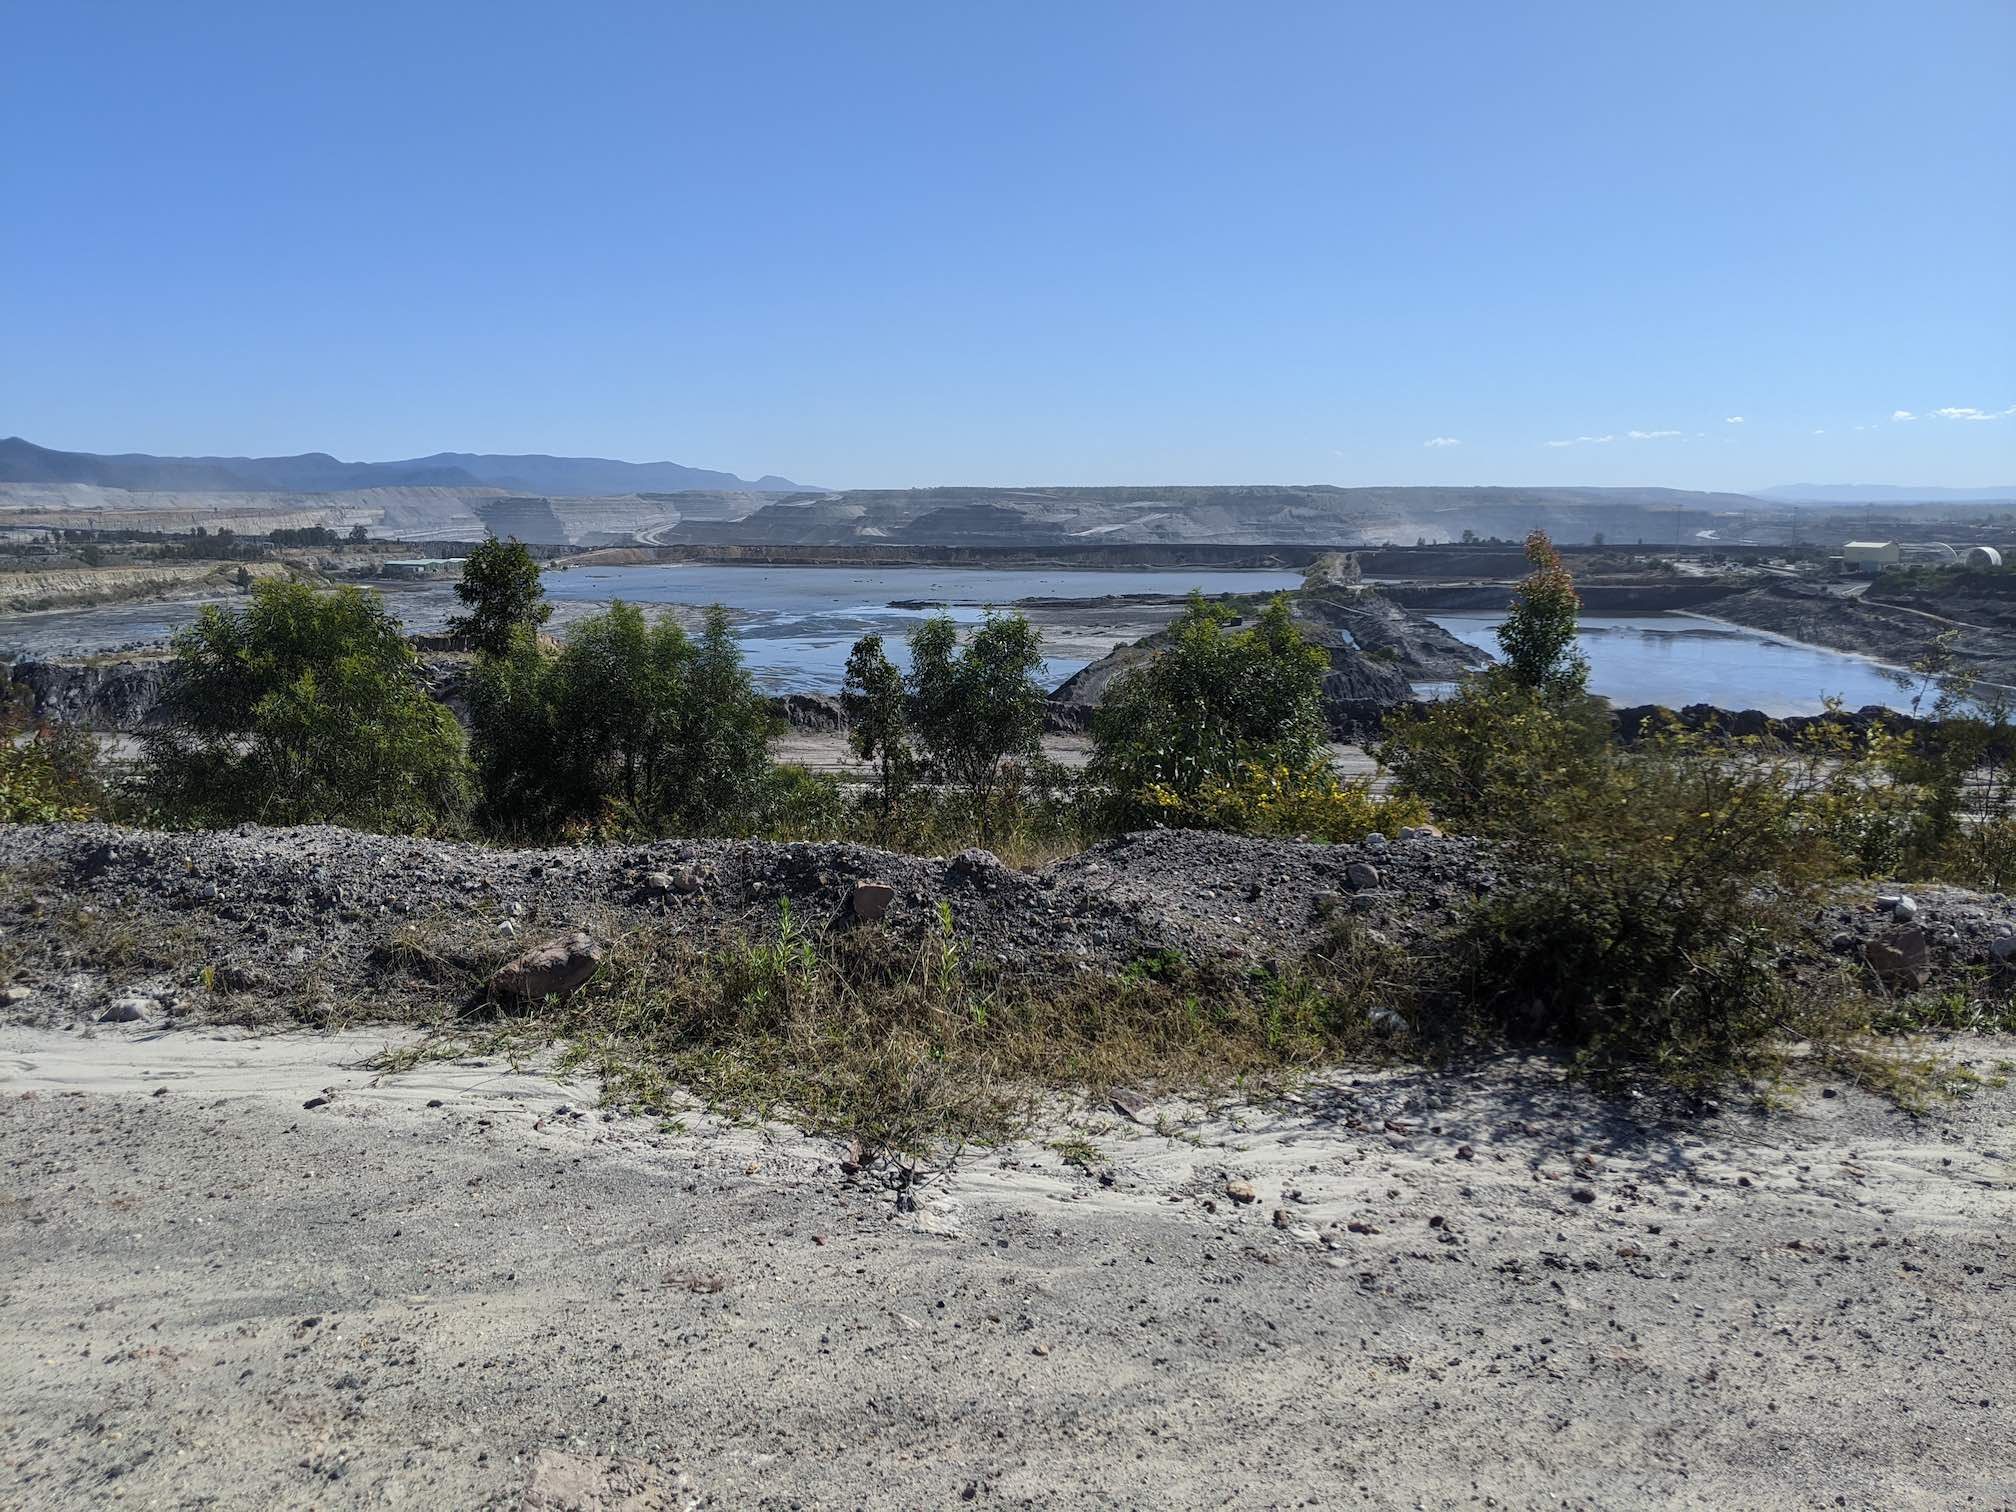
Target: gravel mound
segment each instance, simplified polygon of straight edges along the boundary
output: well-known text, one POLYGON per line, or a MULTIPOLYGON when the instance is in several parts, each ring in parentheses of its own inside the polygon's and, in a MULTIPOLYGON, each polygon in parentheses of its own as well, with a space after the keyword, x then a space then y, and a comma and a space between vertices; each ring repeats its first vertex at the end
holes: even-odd
MULTIPOLYGON (((966 958, 1013 975, 1114 969, 1173 952, 1196 964, 1286 968, 1305 955, 1346 912, 1403 948, 1418 947, 1456 922, 1466 904, 1502 885, 1489 849, 1476 841, 1427 835, 1338 846, 1182 831, 1147 831, 1119 837, 1032 873, 1015 872, 985 850, 927 859, 851 844, 673 840, 634 846, 510 850, 317 826, 165 834, 96 824, 0 827, 0 1010, 44 1022, 111 1012, 152 1020, 227 995, 235 1013, 323 1020, 335 1015, 399 1016, 529 946, 583 930, 602 942, 641 925, 709 933, 773 933, 783 910, 813 931, 868 926, 920 941, 950 925, 966 958), (873 925, 859 923, 850 902, 860 883, 884 884, 892 897, 873 925), (438 971, 414 973, 412 945, 440 958, 438 971)), ((1909 929, 1922 937, 1926 981, 2016 966, 2016 907, 2006 897, 1937 886, 1906 897, 1866 885, 1845 890, 1810 919, 1810 958, 1863 960, 1870 945, 1909 929)))
POLYGON ((1164 830, 1122 836, 1034 873, 1015 872, 985 850, 924 859, 851 844, 672 840, 636 846, 510 850, 312 826, 165 834, 96 824, 0 828, 0 941, 17 954, 13 1006, 40 1017, 100 1011, 113 994, 154 993, 169 1008, 205 965, 212 987, 276 999, 319 993, 352 1008, 399 1007, 387 953, 398 938, 423 938, 472 960, 487 940, 498 955, 580 927, 605 938, 648 921, 696 930, 772 931, 785 904, 796 921, 813 928, 851 927, 850 899, 858 882, 885 883, 895 894, 877 927, 918 939, 942 930, 945 909, 966 956, 1013 973, 1112 968, 1171 950, 1193 961, 1282 965, 1305 954, 1331 915, 1347 909, 1404 934, 1442 923, 1494 879, 1474 842, 1432 837, 1345 847, 1164 830))

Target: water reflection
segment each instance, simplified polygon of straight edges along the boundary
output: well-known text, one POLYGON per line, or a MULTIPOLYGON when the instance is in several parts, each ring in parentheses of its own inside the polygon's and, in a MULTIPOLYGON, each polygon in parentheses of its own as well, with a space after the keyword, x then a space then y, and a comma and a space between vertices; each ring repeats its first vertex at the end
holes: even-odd
MULTIPOLYGON (((1656 703, 1673 707, 1702 702, 1733 710, 1756 709, 1774 715, 1818 713, 1826 696, 1838 696, 1852 709, 1872 704, 1903 707, 1909 700, 1879 663, 1858 656, 1786 641, 1758 631, 1683 615, 1584 616, 1577 642, 1590 665, 1590 689, 1622 706, 1656 703)), ((1502 615, 1434 615, 1433 619, 1464 641, 1496 653, 1495 629, 1502 615)))

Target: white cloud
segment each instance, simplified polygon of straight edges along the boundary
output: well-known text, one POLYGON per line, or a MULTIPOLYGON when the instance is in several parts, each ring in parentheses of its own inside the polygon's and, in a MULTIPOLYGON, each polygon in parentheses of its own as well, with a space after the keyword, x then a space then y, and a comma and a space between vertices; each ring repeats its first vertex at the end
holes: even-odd
POLYGON ((1904 422, 1915 421, 1918 417, 1910 411, 1899 409, 1894 411, 1891 417, 1892 421, 1904 422))
POLYGON ((1724 423, 1734 425, 1740 425, 1745 423, 1745 417, 1740 415, 1727 416, 1724 423))
POLYGON ((1680 436, 1681 432, 1677 430, 1666 429, 1651 431, 1633 430, 1627 433, 1630 439, 1641 440, 1670 438, 1680 436))
POLYGON ((1967 407, 1946 407, 1935 410, 1933 414, 1943 419, 1970 421, 1992 421, 2016 412, 2016 405, 2002 412, 1988 412, 1968 405, 1967 407))
POLYGON ((1823 435, 1827 433, 1825 429, 1816 429, 1811 432, 1814 435, 1823 435))
POLYGON ((1455 447, 1464 444, 1460 439, 1448 436, 1436 436, 1424 442, 1424 447, 1435 448, 1455 447))
POLYGON ((1545 444, 1550 447, 1569 447, 1587 444, 1606 444, 1612 442, 1617 438, 1613 435, 1591 436, 1586 435, 1570 439, 1549 441, 1545 444))

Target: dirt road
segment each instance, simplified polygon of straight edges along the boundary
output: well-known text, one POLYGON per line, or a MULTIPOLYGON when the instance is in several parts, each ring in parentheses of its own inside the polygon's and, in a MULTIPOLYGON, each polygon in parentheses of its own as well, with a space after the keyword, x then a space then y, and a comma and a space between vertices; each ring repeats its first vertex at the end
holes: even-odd
MULTIPOLYGON (((108 1027, 70 1030, 0 1028, 0 1505, 15 1507, 1251 1507, 2006 1507, 2016 1503, 2016 1093, 1995 1085, 1917 1120, 1844 1087, 1773 1114, 1598 1102, 1540 1063, 1337 1079, 1283 1109, 1082 1111, 1045 1141, 969 1156, 906 1200, 880 1180, 843 1175, 831 1145, 706 1120, 603 1119, 589 1087, 480 1061, 379 1078, 358 1067, 384 1034, 242 1036, 108 1027)), ((1963 1046, 1991 1079, 2016 1045, 1963 1046)))

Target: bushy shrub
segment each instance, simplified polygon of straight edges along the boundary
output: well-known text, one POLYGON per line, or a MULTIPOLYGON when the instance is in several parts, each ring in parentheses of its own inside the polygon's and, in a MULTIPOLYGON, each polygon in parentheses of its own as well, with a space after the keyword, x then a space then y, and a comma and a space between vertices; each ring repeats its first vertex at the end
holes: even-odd
POLYGON ((840 838, 848 833, 848 807, 846 794, 835 777, 795 764, 778 764, 767 767, 752 789, 744 815, 730 825, 737 833, 753 837, 786 841, 840 838))
POLYGON ((1210 809, 1236 819, 1239 807, 1216 798, 1199 803, 1207 789, 1219 794, 1239 785, 1246 767, 1284 768, 1307 777, 1317 772, 1325 735, 1321 689, 1327 660, 1320 650, 1307 646, 1293 623, 1287 597, 1276 596, 1250 628, 1233 631, 1234 610, 1193 593, 1183 614, 1169 628, 1152 658, 1118 677, 1094 715, 1090 779, 1106 792, 1113 826, 1160 822, 1210 809))
POLYGON ((468 803, 468 770, 461 733, 451 713, 426 690, 416 658, 378 595, 352 586, 321 594, 304 584, 267 579, 257 583, 242 610, 205 606, 194 624, 177 634, 163 704, 167 725, 147 737, 139 787, 146 803, 168 822, 197 824, 338 822, 376 829, 425 832, 454 821, 468 803))
POLYGON ((1452 696, 1424 705, 1404 707, 1389 717, 1376 755, 1394 774, 1396 792, 1425 802, 1439 821, 1469 832, 1489 835, 1519 832, 1533 828, 1536 803, 1594 782, 1613 755, 1609 712, 1601 701, 1577 692, 1545 693, 1526 686, 1500 666, 1464 680, 1452 696))
POLYGON ((1508 676, 1519 686, 1550 696, 1577 694, 1585 690, 1589 667, 1576 645, 1580 600, 1563 559, 1544 531, 1534 530, 1525 541, 1525 555, 1533 570, 1520 584, 1506 616, 1496 632, 1508 676))
POLYGON ((1299 768, 1250 762, 1227 777, 1213 776, 1187 794, 1156 784, 1143 790, 1143 805, 1159 824, 1175 828, 1199 828, 1275 836, 1306 836, 1341 844, 1358 841, 1375 832, 1393 836, 1406 827, 1428 822, 1428 806, 1409 794, 1382 800, 1373 793, 1369 779, 1345 780, 1324 764, 1299 768))
POLYGON ((577 623, 558 652, 544 649, 520 626, 506 655, 482 659, 471 681, 470 705, 484 816, 497 829, 610 836, 732 830, 743 824, 767 771, 774 715, 752 686, 722 608, 709 608, 701 636, 691 637, 667 614, 651 625, 636 606, 617 601, 605 613, 577 623))
POLYGON ((1535 796, 1522 829, 1507 833, 1497 854, 1501 881, 1471 912, 1453 940, 1453 986, 1480 1017, 1496 1027, 1564 1042, 1600 1062, 1642 1067, 1680 1083, 1708 1083, 1747 1063, 1793 1029, 1795 996, 1779 963, 1794 932, 1793 918, 1836 864, 1810 827, 1809 767, 1775 761, 1735 761, 1693 736, 1671 735, 1631 755, 1592 765, 1572 788, 1535 796))
POLYGON ((1023 615, 988 611, 964 644, 950 616, 931 616, 911 637, 911 668, 906 681, 908 719, 934 778, 962 793, 982 844, 993 842, 1002 803, 1010 801, 1029 764, 1039 757, 1046 694, 1035 677, 1042 665, 1040 635, 1023 615))
POLYGON ((891 844, 900 832, 908 801, 923 775, 923 761, 914 748, 909 713, 909 696, 901 673, 887 655, 880 634, 868 634, 853 645, 846 667, 841 698, 848 724, 850 749, 861 759, 875 764, 875 779, 870 801, 875 839, 891 844))
POLYGON ((106 790, 100 774, 97 746, 88 732, 76 726, 46 723, 35 719, 22 698, 0 703, 0 823, 45 823, 96 818, 106 806, 106 790))

